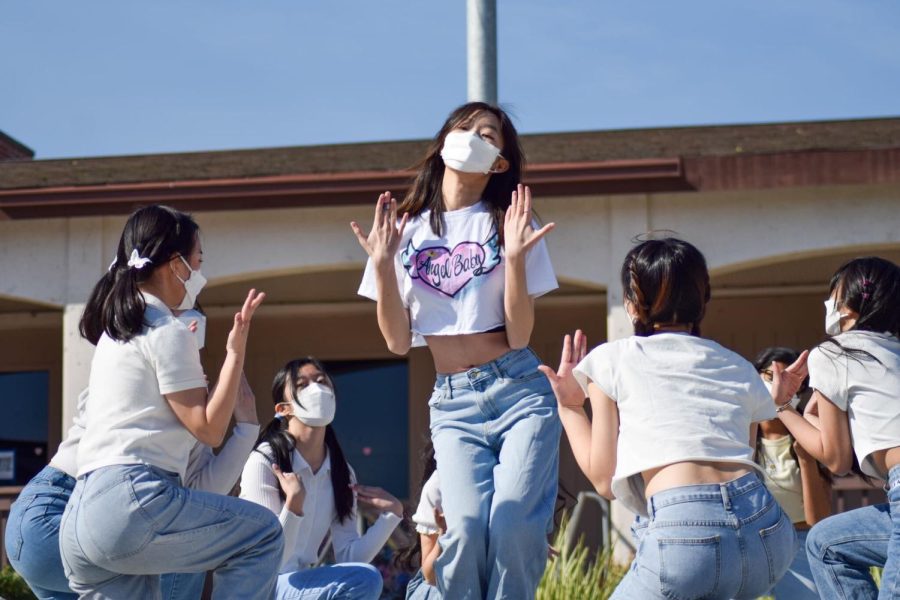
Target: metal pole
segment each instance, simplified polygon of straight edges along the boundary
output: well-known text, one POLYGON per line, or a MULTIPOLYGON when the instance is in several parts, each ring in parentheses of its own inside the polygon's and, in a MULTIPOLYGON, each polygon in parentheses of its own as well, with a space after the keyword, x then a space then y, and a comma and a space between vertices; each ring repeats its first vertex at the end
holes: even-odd
POLYGON ((467 47, 468 101, 480 101, 496 104, 497 100, 496 0, 467 0, 467 47))

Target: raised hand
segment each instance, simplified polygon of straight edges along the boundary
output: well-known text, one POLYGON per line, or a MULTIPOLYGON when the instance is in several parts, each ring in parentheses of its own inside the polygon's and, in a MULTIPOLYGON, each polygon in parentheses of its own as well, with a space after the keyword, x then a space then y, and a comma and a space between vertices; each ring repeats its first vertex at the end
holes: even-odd
POLYGON ((265 298, 265 293, 259 292, 258 294, 255 289, 251 289, 240 311, 235 314, 233 326, 229 334, 226 344, 226 350, 237 354, 243 356, 246 349, 246 344, 249 333, 250 325, 251 320, 256 310, 265 298))
POLYGON ((385 192, 380 195, 376 204, 374 219, 371 231, 367 236, 356 221, 351 222, 351 227, 360 245, 376 263, 391 264, 397 253, 408 218, 408 213, 404 213, 398 223, 397 212, 397 203, 390 192, 385 192))
POLYGON ((548 223, 538 230, 534 230, 533 225, 531 192, 529 187, 519 184, 516 191, 512 192, 511 203, 505 214, 504 231, 504 250, 507 257, 511 258, 525 255, 529 249, 555 227, 555 223, 548 223))
POLYGON ((584 405, 585 397, 584 391, 574 378, 573 369, 587 355, 587 339, 581 329, 575 331, 575 336, 565 335, 559 367, 557 371, 545 365, 540 365, 538 368, 548 379, 559 404, 571 408, 579 408, 584 405))
POLYGON ((809 351, 803 351, 796 361, 786 368, 782 369, 777 363, 773 363, 772 367, 773 377, 771 393, 773 399, 778 406, 788 403, 797 392, 808 374, 807 361, 809 351))
POLYGON ((303 507, 306 491, 301 479, 299 475, 295 473, 284 473, 277 464, 273 464, 272 467, 280 486, 286 497, 285 501, 289 511, 298 516, 303 516, 303 507))
POLYGON ((350 486, 356 494, 357 500, 360 504, 371 507, 382 512, 392 512, 399 517, 403 518, 403 507, 401 502, 391 494, 379 487, 351 484, 350 486))

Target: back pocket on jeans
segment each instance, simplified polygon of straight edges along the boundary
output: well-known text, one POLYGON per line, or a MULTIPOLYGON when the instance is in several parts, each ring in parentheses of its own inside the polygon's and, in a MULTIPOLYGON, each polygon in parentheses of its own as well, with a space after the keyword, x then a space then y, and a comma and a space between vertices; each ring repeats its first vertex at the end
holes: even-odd
POLYGON ((797 537, 792 525, 783 513, 781 517, 774 525, 758 531, 767 556, 769 575, 769 583, 773 584, 781 578, 790 566, 797 551, 797 537))
POLYGON ((673 600, 689 600, 705 598, 714 596, 718 587, 721 564, 720 541, 719 535, 695 538, 680 537, 658 538, 660 583, 662 595, 673 600))

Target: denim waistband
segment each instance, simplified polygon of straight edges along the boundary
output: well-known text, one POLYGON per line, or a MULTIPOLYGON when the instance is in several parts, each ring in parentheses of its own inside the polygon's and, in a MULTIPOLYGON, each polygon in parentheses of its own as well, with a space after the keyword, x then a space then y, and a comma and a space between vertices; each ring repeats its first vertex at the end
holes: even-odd
POLYGON ((451 389, 463 387, 469 387, 473 384, 487 379, 509 377, 508 370, 511 364, 524 360, 531 360, 538 364, 541 362, 530 348, 512 349, 496 359, 483 364, 475 366, 465 371, 451 374, 438 373, 436 377, 436 387, 443 387, 447 386, 451 389))
POLYGON ((152 477, 156 477, 176 486, 182 486, 181 478, 179 474, 175 472, 168 471, 156 466, 140 463, 132 464, 120 464, 101 467, 82 476, 81 478, 87 479, 100 473, 113 469, 125 471, 145 472, 149 473, 152 477))
POLYGON ((764 486, 755 472, 751 472, 732 480, 722 483, 690 485, 673 488, 656 493, 648 499, 648 513, 651 517, 661 508, 672 505, 687 502, 701 502, 720 503, 727 509, 731 509, 732 500, 764 486))
POLYGON ((37 474, 30 482, 34 484, 45 483, 49 484, 53 486, 66 488, 70 490, 74 489, 76 480, 65 472, 52 466, 48 465, 37 474))
POLYGON ((900 485, 900 464, 894 466, 890 469, 888 473, 886 491, 889 491, 899 485, 900 485))

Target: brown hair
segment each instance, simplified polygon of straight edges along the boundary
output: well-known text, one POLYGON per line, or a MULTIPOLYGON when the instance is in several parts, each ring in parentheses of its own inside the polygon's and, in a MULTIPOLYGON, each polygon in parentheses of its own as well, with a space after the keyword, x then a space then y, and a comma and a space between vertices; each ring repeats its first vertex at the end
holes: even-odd
POLYGON ((417 173, 407 194, 398 207, 398 212, 416 216, 426 209, 431 209, 430 224, 433 232, 439 236, 443 234, 443 212, 442 183, 445 166, 440 154, 446 135, 454 129, 465 126, 480 112, 486 111, 495 115, 500 120, 500 132, 504 141, 502 156, 510 165, 505 172, 492 174, 482 195, 492 215, 495 227, 502 243, 504 214, 510 203, 512 193, 521 180, 525 164, 525 157, 520 145, 518 134, 509 116, 496 105, 480 102, 471 102, 454 109, 429 145, 424 157, 416 166, 417 173))
POLYGON ((641 336, 651 336, 660 326, 675 325, 690 325, 692 335, 700 335, 700 327, 710 295, 709 277, 705 259, 698 249, 689 243, 679 239, 669 237, 661 239, 644 241, 631 250, 626 257, 621 270, 621 278, 625 299, 633 304, 637 313, 634 333, 641 336))

